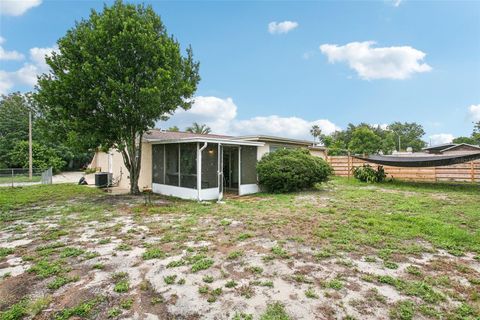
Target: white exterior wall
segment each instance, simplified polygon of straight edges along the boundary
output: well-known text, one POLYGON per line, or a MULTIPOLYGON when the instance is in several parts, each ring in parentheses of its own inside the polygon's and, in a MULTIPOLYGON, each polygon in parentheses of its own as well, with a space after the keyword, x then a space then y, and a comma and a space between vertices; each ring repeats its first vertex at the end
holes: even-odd
MULTIPOLYGON (((124 163, 122 154, 115 149, 111 149, 107 152, 97 151, 89 166, 91 168, 98 168, 102 172, 111 172, 114 180, 120 179, 118 186, 121 188, 128 189, 130 188, 130 183, 129 172, 124 163)), ((152 182, 152 153, 151 144, 147 143, 142 143, 142 150, 141 169, 138 184, 140 190, 147 188, 151 188, 152 182)))
POLYGON ((153 183, 152 186, 152 191, 155 193, 176 197, 183 199, 192 200, 214 200, 218 199, 219 195, 219 188, 214 188, 204 189, 200 190, 200 199, 198 198, 199 194, 197 189, 186 188, 182 187, 168 185, 153 183))

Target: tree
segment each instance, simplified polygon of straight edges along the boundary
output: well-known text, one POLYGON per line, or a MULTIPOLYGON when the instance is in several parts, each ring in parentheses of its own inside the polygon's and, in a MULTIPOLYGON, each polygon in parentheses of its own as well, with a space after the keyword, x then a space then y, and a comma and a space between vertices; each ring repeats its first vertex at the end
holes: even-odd
POLYGON ((355 154, 374 154, 378 152, 381 148, 382 141, 380 137, 376 134, 369 128, 365 127, 359 127, 353 132, 351 141, 348 146, 351 151, 355 154))
POLYGON ((23 95, 18 92, 7 95, 2 95, 0 102, 0 167, 18 167, 20 164, 12 160, 10 155, 15 145, 20 141, 28 140, 28 126, 29 120, 28 116, 31 106, 28 95, 23 95))
MULTIPOLYGON (((32 147, 33 161, 33 167, 43 170, 52 167, 54 172, 58 172, 65 166, 65 162, 58 154, 55 149, 46 146, 33 141, 32 147)), ((13 149, 10 154, 11 159, 16 163, 20 164, 21 167, 28 167, 29 158, 28 155, 29 152, 28 147, 28 141, 18 141, 15 145, 13 149)))
POLYGON ((59 121, 58 134, 64 136, 73 131, 80 138, 84 148, 91 148, 99 146, 106 148, 115 148, 122 154, 125 166, 129 172, 131 193, 139 193, 138 182, 141 166, 142 145, 141 140, 144 133, 154 126, 156 121, 165 120, 178 108, 187 109, 191 107, 193 95, 200 79, 198 71, 199 63, 194 60, 191 47, 187 48, 186 57, 182 55, 179 44, 173 36, 169 36, 160 18, 150 6, 126 4, 118 0, 110 7, 105 5, 102 12, 92 10, 89 19, 80 21, 58 41, 59 51, 45 58, 52 71, 39 77, 37 100, 48 121, 59 121))
POLYGON ((199 124, 196 122, 195 121, 192 125, 192 126, 186 128, 186 132, 188 132, 198 134, 208 134, 211 132, 211 128, 207 126, 204 124, 199 124))
POLYGON ((473 145, 477 144, 477 140, 473 137, 473 135, 472 133, 472 137, 465 137, 463 136, 455 138, 452 142, 456 144, 461 144, 463 143, 468 144, 473 144, 473 145))
POLYGON ((316 138, 319 138, 321 136, 322 132, 319 126, 317 125, 313 125, 310 130, 310 132, 314 139, 314 145, 316 141, 316 138))
POLYGON ((422 126, 414 122, 412 123, 407 123, 395 122, 387 126, 387 130, 395 133, 395 146, 397 150, 404 149, 411 147, 414 152, 420 151, 427 145, 421 138, 426 134, 422 126), (399 144, 398 137, 400 137, 400 146, 399 144))
POLYGON ((179 126, 172 126, 173 127, 169 127, 167 130, 167 131, 172 132, 178 132, 180 131, 178 127, 179 126))

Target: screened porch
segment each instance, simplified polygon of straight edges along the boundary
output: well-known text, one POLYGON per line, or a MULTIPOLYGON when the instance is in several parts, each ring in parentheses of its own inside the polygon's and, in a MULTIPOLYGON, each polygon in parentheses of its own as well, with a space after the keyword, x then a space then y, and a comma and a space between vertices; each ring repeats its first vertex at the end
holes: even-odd
POLYGON ((152 192, 188 199, 203 200, 221 200, 226 192, 241 195, 258 192, 256 169, 257 157, 257 147, 259 143, 250 142, 232 143, 232 140, 228 143, 208 142, 196 142, 160 143, 152 145, 152 192))

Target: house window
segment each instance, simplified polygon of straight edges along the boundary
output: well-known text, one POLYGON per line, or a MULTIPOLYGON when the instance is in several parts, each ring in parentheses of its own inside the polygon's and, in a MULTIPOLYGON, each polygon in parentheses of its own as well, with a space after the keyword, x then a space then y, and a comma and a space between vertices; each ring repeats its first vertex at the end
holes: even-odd
POLYGON ((241 151, 241 184, 256 184, 257 182, 256 166, 257 160, 257 148, 249 146, 242 146, 241 151))
POLYGON ((166 169, 165 174, 165 185, 179 186, 179 144, 165 144, 165 160, 166 164, 165 165, 166 169))
POLYGON ((180 144, 180 185, 181 187, 197 189, 197 143, 187 143, 185 144, 180 144))
POLYGON ((153 183, 164 184, 164 172, 165 168, 164 163, 164 151, 165 145, 153 145, 152 148, 152 181, 153 183))

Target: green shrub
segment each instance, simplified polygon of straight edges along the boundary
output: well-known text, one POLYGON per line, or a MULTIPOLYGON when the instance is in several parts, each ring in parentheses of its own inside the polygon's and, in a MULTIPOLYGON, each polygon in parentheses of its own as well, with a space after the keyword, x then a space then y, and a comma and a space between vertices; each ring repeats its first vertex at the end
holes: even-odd
POLYGON ((366 164, 361 167, 358 167, 354 168, 353 172, 353 176, 360 181, 365 182, 373 183, 382 182, 387 178, 386 174, 383 168, 383 166, 378 166, 378 168, 376 171, 374 168, 367 164, 366 164))
POLYGON ((293 192, 305 189, 312 188, 316 183, 320 183, 327 180, 328 176, 332 174, 332 170, 328 163, 321 158, 311 155, 307 149, 281 149, 267 154, 257 163, 257 170, 259 182, 268 192, 279 193, 293 192))

